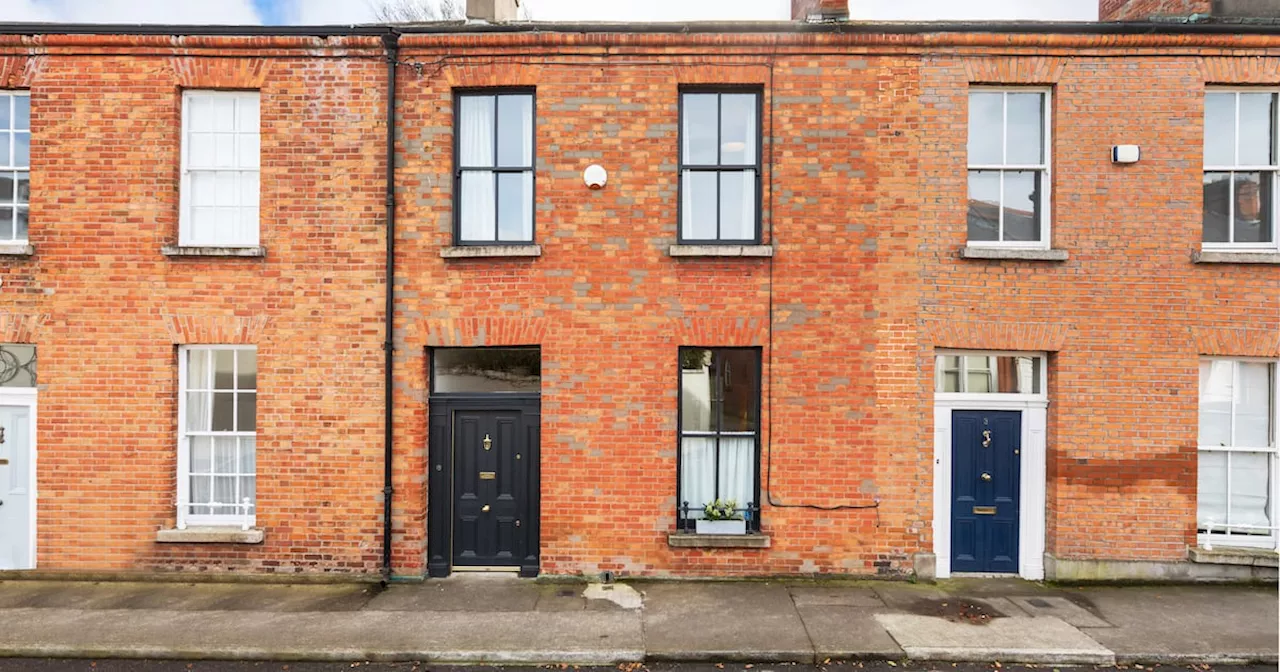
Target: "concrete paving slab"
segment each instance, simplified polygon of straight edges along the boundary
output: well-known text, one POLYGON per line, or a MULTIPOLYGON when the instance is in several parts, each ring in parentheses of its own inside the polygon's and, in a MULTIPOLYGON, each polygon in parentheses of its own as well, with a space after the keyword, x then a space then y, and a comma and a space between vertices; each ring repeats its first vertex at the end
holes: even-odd
POLYGON ((884 603, 876 593, 869 587, 862 586, 824 585, 797 585, 793 584, 788 587, 794 603, 797 607, 822 606, 839 606, 873 608, 883 607, 884 603))
POLYGON ((856 606, 822 606, 799 606, 797 610, 813 645, 816 660, 833 659, 856 660, 901 659, 906 655, 885 628, 875 620, 874 614, 864 607, 856 606))
POLYGON ((1118 661, 1179 664, 1186 662, 1277 662, 1280 645, 1280 619, 1276 585, 1266 586, 1162 586, 1140 587, 1090 587, 1071 589, 1077 598, 1090 602, 1113 628, 1086 628, 1085 632, 1115 652, 1118 661))
POLYGON ((785 584, 769 582, 731 583, 687 583, 646 584, 638 586, 644 595, 643 623, 648 660, 747 662, 813 662, 813 648, 785 584))
POLYGON ((374 594, 375 588, 367 584, 265 584, 221 583, 197 584, 142 582, 93 582, 12 581, 0 583, 0 608, 140 609, 274 611, 350 611, 362 608, 374 594))
POLYGON ((1067 599, 1062 597, 1044 596, 1040 597, 1012 597, 1006 598, 1031 616, 1054 616, 1075 627, 1111 627, 1111 624, 1067 599))
POLYGON ((912 659, 964 662, 1004 662, 1070 664, 1114 664, 1114 656, 1111 651, 1062 620, 1052 617, 1028 618, 997 618, 983 625, 953 622, 934 617, 892 613, 874 616, 912 659))
POLYGON ((889 609, 908 610, 913 606, 924 600, 946 599, 948 595, 940 589, 933 585, 892 582, 881 582, 871 587, 874 592, 889 609))
POLYGON ((450 577, 417 584, 392 585, 369 602, 366 609, 384 611, 436 611, 531 612, 535 610, 543 588, 553 588, 553 586, 542 586, 532 581, 520 579, 513 574, 457 573, 450 577))
POLYGON ((391 661, 418 660, 443 663, 572 664, 604 665, 644 660, 642 627, 637 612, 521 613, 422 613, 379 611, 318 613, 28 609, 7 610, 7 626, 0 631, 0 657, 79 657, 271 660, 368 660, 391 661))

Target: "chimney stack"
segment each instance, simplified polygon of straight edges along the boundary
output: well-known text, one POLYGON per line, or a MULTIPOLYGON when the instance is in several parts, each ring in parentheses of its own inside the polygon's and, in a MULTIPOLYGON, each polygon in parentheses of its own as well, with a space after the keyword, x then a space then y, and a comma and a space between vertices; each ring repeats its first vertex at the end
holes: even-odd
POLYGON ((1207 16, 1211 11, 1211 0, 1099 0, 1099 20, 1104 21, 1143 21, 1164 18, 1188 18, 1194 15, 1207 16))
POLYGON ((519 20, 519 10, 520 0, 466 0, 466 19, 471 20, 478 20, 493 23, 519 20))
POLYGON ((791 0, 791 16, 793 21, 808 21, 813 20, 822 21, 845 20, 849 17, 848 4, 849 0, 791 0))

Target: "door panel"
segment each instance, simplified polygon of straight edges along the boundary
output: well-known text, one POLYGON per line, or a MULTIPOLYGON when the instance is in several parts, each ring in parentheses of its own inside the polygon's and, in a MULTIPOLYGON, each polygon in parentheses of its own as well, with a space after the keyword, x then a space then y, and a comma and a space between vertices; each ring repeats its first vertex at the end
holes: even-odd
POLYGON ((0 406, 0 570, 21 569, 30 569, 34 567, 32 556, 31 512, 33 504, 31 475, 30 408, 26 406, 0 406))
POLYGON ((525 557, 528 536, 523 529, 530 517, 528 498, 528 469, 530 449, 525 438, 522 410, 517 409, 509 411, 461 410, 454 412, 454 501, 453 564, 467 566, 519 566, 525 557))
POLYGON ((1021 413, 1017 411, 953 411, 952 421, 952 570, 962 572, 1018 572, 1018 544, 1021 432, 1021 413))

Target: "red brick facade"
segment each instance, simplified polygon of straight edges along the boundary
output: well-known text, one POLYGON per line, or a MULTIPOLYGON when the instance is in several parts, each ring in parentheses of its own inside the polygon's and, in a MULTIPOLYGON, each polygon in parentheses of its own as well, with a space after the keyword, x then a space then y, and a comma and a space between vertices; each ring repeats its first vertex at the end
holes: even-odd
MULTIPOLYGON (((906 574, 916 553, 933 551, 933 357, 940 348, 1036 351, 1049 353, 1047 552, 1062 558, 1181 561, 1195 542, 1198 360, 1203 354, 1280 358, 1280 265, 1193 264, 1200 237, 1203 105, 1205 85, 1280 85, 1280 36, 976 34, 578 34, 553 32, 402 36, 397 85, 393 567, 398 576, 426 573, 428 348, 440 346, 538 345, 541 349, 541 571, 554 575, 611 571, 636 575, 906 574), (683 345, 759 347, 764 357, 762 473, 773 462, 762 519, 768 549, 675 549, 677 348, 683 345), (1052 88, 1052 246, 1071 255, 1062 262, 960 259, 965 240, 967 93, 971 83, 1052 88), (763 240, 773 258, 676 258, 678 91, 690 84, 743 84, 763 91, 763 240), (496 85, 536 88, 536 258, 443 259, 452 241, 453 90, 496 85), (581 170, 595 162, 609 171, 607 188, 588 191, 581 170), (1114 144, 1141 145, 1139 164, 1111 164, 1114 144), (827 512, 795 505, 879 506, 827 512)), ((377 38, 44 37, 0 37, 0 84, 32 91, 32 257, 0 260, 0 329, 6 342, 35 343, 40 361, 38 568, 46 570, 170 570, 374 573, 380 568, 382 494, 385 65, 377 38), (191 342, 258 345, 258 498, 262 545, 160 544, 155 532, 174 524, 177 346, 191 342), (176 242, 180 91, 192 87, 262 90, 262 258, 169 258, 159 250, 176 242)))

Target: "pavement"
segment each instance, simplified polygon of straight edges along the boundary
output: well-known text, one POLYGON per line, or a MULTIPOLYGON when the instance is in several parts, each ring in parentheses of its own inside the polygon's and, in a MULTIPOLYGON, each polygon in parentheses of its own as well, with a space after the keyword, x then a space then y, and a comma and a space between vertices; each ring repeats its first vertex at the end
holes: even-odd
POLYGON ((830 660, 940 661, 1114 665, 1135 664, 1277 663, 1280 631, 1276 586, 1108 586, 1058 587, 1010 579, 954 579, 931 584, 883 581, 640 581, 605 584, 537 582, 500 574, 463 574, 416 584, 302 584, 107 582, 0 580, 0 657, 29 658, 309 661, 419 661, 435 663, 609 665, 640 662, 821 663, 830 660))

